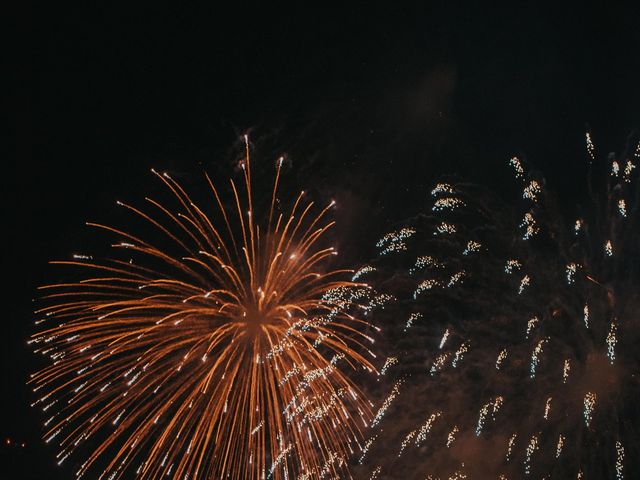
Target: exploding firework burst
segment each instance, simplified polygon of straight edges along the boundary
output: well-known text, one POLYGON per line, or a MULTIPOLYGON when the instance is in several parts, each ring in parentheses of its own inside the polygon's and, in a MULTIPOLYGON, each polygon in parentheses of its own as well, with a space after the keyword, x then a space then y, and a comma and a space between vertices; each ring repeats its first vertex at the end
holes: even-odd
POLYGON ((383 238, 379 246, 384 256, 372 263, 367 280, 381 290, 387 288, 398 300, 377 317, 386 326, 389 353, 379 381, 389 389, 370 439, 361 472, 364 479, 374 471, 376 478, 584 478, 635 478, 638 474, 638 417, 635 405, 640 390, 638 382, 640 327, 638 315, 640 270, 638 210, 640 191, 636 169, 640 148, 598 162, 589 135, 585 207, 575 212, 560 208, 541 176, 531 171, 518 157, 509 161, 521 186, 520 199, 508 204, 486 189, 457 181, 438 184, 431 193, 433 205, 429 212, 383 238))
POLYGON ((154 172, 171 193, 171 205, 148 198, 146 209, 121 203, 134 217, 133 227, 147 228, 147 237, 101 224, 89 224, 116 238, 111 258, 99 259, 79 254, 69 261, 53 262, 73 269, 76 280, 41 287, 43 306, 37 312, 42 329, 30 342, 53 362, 30 379, 39 397, 34 404, 47 413, 45 440, 60 445, 59 464, 79 450, 86 453, 75 475, 93 478, 190 479, 215 478, 244 479, 328 478, 347 471, 346 459, 362 442, 361 431, 370 419, 370 406, 349 374, 374 370, 367 357, 370 325, 361 319, 372 307, 369 287, 342 279, 347 271, 326 269, 336 250, 322 244, 333 222, 325 220, 334 203, 316 212, 301 192, 288 213, 281 213, 277 193, 282 163, 278 161, 270 201, 261 216, 255 210, 248 141, 245 136, 245 153, 241 164, 243 180, 239 185, 231 179, 232 207, 226 206, 208 175, 212 209, 201 208, 171 176, 154 172))

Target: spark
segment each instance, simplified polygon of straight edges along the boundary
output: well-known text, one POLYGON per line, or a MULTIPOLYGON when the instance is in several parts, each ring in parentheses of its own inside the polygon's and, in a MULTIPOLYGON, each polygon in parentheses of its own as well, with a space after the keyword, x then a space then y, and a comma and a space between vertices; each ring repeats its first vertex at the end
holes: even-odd
POLYGON ((362 266, 357 272, 356 271, 352 277, 351 281, 355 282, 363 276, 365 275, 376 271, 376 268, 369 266, 362 266))
POLYGON ((626 217, 627 215, 625 199, 619 199, 618 202, 618 210, 620 214, 622 217, 626 217))
POLYGON ((383 366, 380 371, 380 375, 385 375, 390 367, 393 365, 398 363, 398 358, 394 356, 392 356, 387 358, 383 366))
POLYGON ((590 162, 594 161, 595 157, 594 153, 595 149, 591 136, 590 132, 586 132, 585 137, 586 135, 586 144, 588 153, 590 158, 590 162))
POLYGON ((452 368, 456 368, 458 363, 463 359, 464 355, 468 350, 468 344, 466 343, 462 343, 455 353, 454 358, 452 361, 452 368))
POLYGON ((617 341, 616 330, 617 332, 617 324, 613 320, 610 325, 610 328, 606 338, 607 351, 607 355, 609 359, 611 364, 613 364, 615 360, 615 348, 617 341))
POLYGON ((416 230, 412 228, 406 227, 398 231, 388 233, 379 240, 376 245, 380 250, 380 256, 388 254, 407 250, 406 240, 415 234, 416 230))
POLYGON ((549 341, 545 338, 540 340, 533 351, 531 356, 530 369, 530 377, 533 378, 536 376, 536 370, 539 363, 539 358, 543 351, 543 345, 549 341))
POLYGON ((419 429, 415 439, 415 445, 418 446, 426 440, 426 435, 430 432, 434 422, 442 415, 442 412, 436 412, 431 414, 425 422, 419 429))
POLYGON ((435 197, 436 196, 440 194, 451 194, 455 193, 455 191, 453 187, 449 184, 445 183, 439 183, 431 190, 431 195, 435 197))
POLYGON ((570 372, 571 366, 570 361, 569 359, 565 359, 563 366, 563 383, 566 384, 570 372))
POLYGON ((470 255, 471 253, 475 253, 481 250, 482 245, 478 242, 471 240, 467 243, 467 244, 465 248, 462 253, 464 255, 470 255))
POLYGON ((551 405, 552 397, 548 397, 546 401, 545 406, 543 418, 546 420, 548 420, 550 411, 551 409, 551 405))
POLYGON ((522 240, 529 240, 539 232, 539 228, 535 219, 531 213, 527 212, 524 216, 522 221, 520 227, 524 229, 524 232, 522 236, 522 240))
POLYGON ((439 345, 439 349, 441 350, 445 344, 448 338, 450 331, 449 333, 449 329, 446 329, 442 337, 439 345))
POLYGON ((436 228, 436 232, 434 232, 434 235, 441 234, 447 234, 451 235, 457 232, 455 225, 445 222, 440 223, 436 228))
POLYGON ((517 435, 515 432, 509 439, 507 447, 506 460, 508 463, 510 460, 511 456, 517 435))
POLYGON ((613 248, 611 240, 607 240, 605 243, 604 249, 607 256, 611 257, 612 255, 613 257, 613 248))
POLYGON ((539 443, 537 435, 533 435, 530 440, 526 450, 526 455, 524 463, 525 467, 525 474, 528 475, 531 473, 531 460, 534 452, 539 449, 538 443, 539 443))
POLYGON ((389 407, 399 394, 399 390, 402 380, 398 380, 394 385, 390 394, 386 398, 378 410, 371 423, 371 427, 374 427, 378 425, 384 416, 389 407))
POLYGON ((434 279, 429 279, 422 281, 415 290, 413 296, 415 300, 420 294, 424 292, 432 289, 439 285, 438 281, 434 279))
POLYGON ((514 259, 511 259, 507 261, 507 262, 504 269, 505 273, 510 274, 515 270, 519 270, 523 266, 522 265, 519 261, 514 259))
POLYGON ((516 178, 522 178, 524 174, 524 169, 520 160, 518 157, 512 157, 509 162, 509 163, 514 169, 516 178))
POLYGON ((448 449, 455 440, 456 435, 459 431, 459 430, 458 426, 454 426, 452 430, 448 433, 446 446, 448 449))
POLYGON ((565 438, 561 433, 558 438, 557 444, 556 447, 556 458, 559 458, 561 454, 563 447, 565 438))
POLYGON ((571 263, 566 266, 566 275, 567 283, 570 285, 575 283, 575 276, 578 266, 576 263, 571 263))
POLYGON ((541 192, 541 186, 536 180, 532 180, 523 191, 523 198, 526 199, 532 200, 533 202, 537 202, 539 193, 541 192))
POLYGON ((495 364, 495 368, 498 370, 499 370, 502 364, 502 363, 506 358, 508 353, 506 349, 502 349, 504 350, 501 350, 498 356, 495 364))
POLYGON ((589 328, 589 308, 588 304, 585 304, 583 308, 583 321, 586 328, 589 328))
POLYGON ((485 404, 480 410, 477 423, 475 432, 476 436, 480 436, 481 433, 484 426, 485 420, 488 414, 491 413, 493 420, 495 420, 495 415, 499 410, 503 404, 504 398, 501 396, 497 396, 495 399, 485 404))
POLYGON ((595 407, 597 398, 595 393, 589 391, 584 397, 584 408, 583 415, 586 427, 589 427, 591 423, 593 415, 593 411, 595 407))
POLYGON ((417 258, 415 263, 413 267, 409 269, 409 273, 412 274, 427 267, 436 268, 443 268, 444 264, 436 259, 430 256, 422 256, 417 258))
POLYGON ((456 197, 445 197, 436 200, 433 205, 432 210, 436 212, 447 210, 454 210, 464 206, 466 204, 462 200, 456 197))
POLYGON ((538 322, 538 320, 539 320, 537 316, 533 316, 527 323, 526 336, 526 338, 529 338, 529 336, 532 330, 538 322))
POLYGON ((621 480, 624 478, 624 461, 625 451, 623 446, 620 441, 616 441, 616 479, 621 480))

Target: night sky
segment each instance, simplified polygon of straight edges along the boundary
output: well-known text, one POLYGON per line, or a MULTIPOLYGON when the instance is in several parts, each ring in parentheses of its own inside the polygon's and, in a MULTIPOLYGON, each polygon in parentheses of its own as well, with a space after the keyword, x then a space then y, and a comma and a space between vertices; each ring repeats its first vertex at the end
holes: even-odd
POLYGON ((0 425, 1 479, 71 479, 73 469, 54 465, 55 450, 41 442, 42 412, 28 407, 34 398, 24 381, 40 364, 25 343, 33 328, 33 303, 37 285, 57 280, 46 261, 90 249, 95 238, 88 234, 83 221, 118 219, 115 199, 138 199, 155 184, 149 168, 171 171, 178 178, 197 178, 203 170, 225 177, 231 172, 242 134, 249 132, 257 163, 287 153, 292 183, 313 192, 320 199, 338 199, 338 242, 349 265, 368 259, 378 235, 423 208, 429 186, 442 174, 457 174, 500 190, 509 173, 504 165, 517 152, 539 168, 567 204, 578 188, 571 171, 584 160, 584 133, 588 127, 600 152, 620 151, 628 135, 640 127, 640 9, 635 2, 573 7, 532 5, 524 7, 457 6, 443 0, 418 8, 392 4, 331 7, 325 4, 278 7, 220 6, 210 1, 206 7, 81 5, 73 8, 50 2, 47 6, 24 5, 9 18, 5 63, 10 86, 5 91, 10 133, 4 162, 3 217, 8 223, 3 230, 4 301, 2 347, 3 410, 0 425))

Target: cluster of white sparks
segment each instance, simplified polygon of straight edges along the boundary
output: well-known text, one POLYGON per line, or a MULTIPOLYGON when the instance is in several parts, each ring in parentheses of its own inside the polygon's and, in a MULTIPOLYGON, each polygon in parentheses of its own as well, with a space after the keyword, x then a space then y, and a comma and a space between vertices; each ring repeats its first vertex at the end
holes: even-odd
MULTIPOLYGON (((606 357, 612 365, 616 359, 616 350, 621 323, 614 317, 608 324, 608 331, 590 325, 601 321, 602 314, 588 287, 610 288, 595 270, 592 249, 587 256, 580 251, 562 250, 561 261, 555 263, 547 278, 539 276, 539 269, 547 267, 547 263, 534 264, 538 255, 546 263, 548 257, 538 253, 539 246, 549 241, 560 247, 587 244, 595 230, 591 225, 591 215, 576 219, 567 230, 558 230, 553 210, 549 216, 547 208, 554 206, 544 191, 545 182, 528 175, 521 160, 514 156, 509 162, 521 184, 522 199, 526 201, 516 230, 522 240, 527 241, 540 234, 535 241, 518 243, 510 252, 515 256, 499 264, 505 274, 511 276, 506 284, 513 287, 520 297, 512 297, 527 309, 524 340, 500 340, 506 348, 496 351, 495 370, 512 375, 521 368, 528 373, 527 388, 538 387, 554 376, 557 383, 572 389, 584 387, 585 373, 581 364, 571 365, 575 360, 565 348, 558 349, 555 325, 559 326, 571 313, 577 318, 578 326, 590 330, 588 335, 593 336, 597 331, 607 333, 604 345, 596 346, 598 358, 606 357), (564 289, 580 299, 577 308, 574 297, 564 305, 533 305, 538 294, 544 295, 555 287, 561 296, 564 289), (551 366, 560 353, 561 372, 551 366), (560 244, 566 237, 569 244, 560 244), (551 283, 557 279, 561 280, 560 284, 551 283), (588 300, 592 302, 591 312, 588 300)), ((475 270, 464 271, 461 266, 473 265, 488 252, 490 262, 496 261, 494 247, 503 248, 504 244, 487 241, 476 232, 481 229, 459 223, 469 213, 474 215, 491 209, 491 204, 473 201, 464 186, 438 183, 431 192, 433 199, 426 238, 420 231, 420 239, 434 248, 423 250, 408 271, 416 279, 409 287, 414 301, 425 302, 443 297, 461 299, 460 293, 446 293, 464 282, 473 286, 482 275, 493 271, 486 268, 478 277, 475 270), (463 255, 450 261, 445 255, 463 255)), ((418 446, 425 442, 436 418, 441 418, 430 437, 434 441, 444 434, 444 446, 449 449, 459 436, 468 431, 474 431, 478 442, 492 434, 489 421, 513 420, 514 404, 505 398, 496 383, 489 388, 497 390, 481 404, 473 427, 463 425, 455 413, 444 411, 431 414, 424 423, 402 432, 397 457, 410 455, 410 445, 418 446), (439 427, 449 420, 453 420, 444 430, 439 427), (505 411, 499 413, 504 403, 505 411)), ((506 462, 516 459, 511 468, 523 468, 525 476, 533 475, 537 450, 546 449, 549 429, 567 416, 565 395, 548 389, 542 397, 536 395, 535 415, 538 427, 527 433, 516 456, 516 432, 507 441, 506 462)), ((458 374, 448 368, 457 368, 467 353, 469 366, 476 361, 479 350, 474 340, 474 350, 469 354, 469 335, 457 329, 447 316, 443 322, 437 324, 442 334, 434 343, 427 343, 426 373, 433 382, 448 382, 458 374)), ((614 191, 606 213, 617 222, 624 222, 634 211, 630 205, 631 196, 622 197, 623 192, 614 191)), ((563 427, 562 433, 554 432, 553 455, 564 462, 575 462, 577 457, 566 448, 573 435, 563 427)), ((583 420, 577 412, 575 424, 592 429, 596 398, 595 390, 579 393, 583 401, 583 420)), ((625 247, 612 228, 606 237, 598 237, 591 243, 596 251, 604 245, 604 257, 614 257, 614 244, 621 252, 625 247)), ((636 166, 628 161, 611 163, 611 174, 628 184, 636 166)), ((380 408, 374 424, 378 427, 391 402, 399 395, 398 382, 380 408)), ((624 449, 621 442, 617 442, 615 473, 618 480, 623 478, 624 449)), ((403 332, 408 332, 419 315, 411 314, 404 324, 403 332)), ((591 137, 587 133, 587 149, 592 162, 595 158, 591 137)), ((398 246, 381 254, 403 251, 407 245, 403 238, 398 246)), ((391 363, 401 362, 398 357, 389 357, 382 370, 386 372, 391 363)), ((394 232, 385 245, 391 244, 400 232, 394 232)), ((464 468, 453 478, 465 478, 464 468)), ((520 323, 519 317, 503 319, 520 323)), ((583 478, 582 470, 577 470, 578 478, 583 478)), ((640 144, 635 155, 640 158, 640 144)), ((419 241, 410 246, 420 248, 419 241)), ((430 475, 426 478, 447 478, 430 475)), ((510 246, 518 241, 512 238, 510 246)), ((597 260, 603 259, 601 252, 597 260)))
POLYGON ((404 330, 405 331, 406 331, 413 326, 414 321, 418 320, 422 318, 422 314, 418 312, 413 312, 415 313, 411 313, 405 325, 404 330))
POLYGON ((583 403, 584 405, 583 415, 585 424, 588 428, 592 421, 593 416, 593 412, 595 408, 596 402, 597 397, 595 393, 591 392, 587 392, 584 397, 583 403))
POLYGON ((388 233, 379 240, 376 245, 380 250, 379 255, 384 255, 395 252, 403 251, 407 250, 406 240, 415 234, 416 230, 412 228, 406 227, 397 231, 388 233))

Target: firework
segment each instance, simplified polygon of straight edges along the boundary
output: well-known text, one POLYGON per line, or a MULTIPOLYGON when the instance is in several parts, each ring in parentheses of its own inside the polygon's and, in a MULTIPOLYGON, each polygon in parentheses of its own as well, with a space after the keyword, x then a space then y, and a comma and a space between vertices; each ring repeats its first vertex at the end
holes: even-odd
POLYGON ((600 161, 588 135, 586 173, 575 177, 588 179, 584 208, 560 208, 541 176, 531 173, 525 162, 515 157, 510 160, 519 190, 509 204, 486 188, 456 180, 439 183, 431 193, 432 202, 421 216, 398 227, 398 232, 412 231, 393 252, 380 242, 381 257, 374 261, 369 283, 397 299, 375 315, 387 334, 383 358, 395 358, 393 365, 385 363, 385 376, 378 379, 385 414, 369 432, 374 441, 361 470, 363 479, 375 471, 379 478, 524 478, 635 478, 638 474, 638 418, 635 405, 638 387, 640 325, 638 321, 640 266, 638 212, 640 194, 635 166, 640 148, 600 161), (441 415, 424 430, 419 430, 435 411, 441 415))
POLYGON ((148 198, 144 209, 119 202, 133 217, 132 228, 146 229, 148 236, 100 224, 88 224, 116 238, 112 246, 116 250, 103 260, 85 254, 53 263, 71 268, 75 280, 41 287, 43 306, 37 312, 40 331, 30 340, 36 351, 49 357, 52 363, 29 380, 39 398, 33 403, 46 412, 44 440, 60 445, 59 464, 72 455, 83 456, 75 475, 111 480, 122 478, 158 479, 168 477, 181 480, 207 478, 249 479, 328 478, 346 470, 346 458, 362 444, 362 431, 371 419, 371 407, 351 378, 363 370, 375 371, 369 360, 370 325, 362 319, 370 293, 367 285, 343 280, 348 271, 327 269, 329 260, 338 252, 324 240, 333 222, 326 219, 334 203, 318 210, 300 193, 287 213, 281 211, 277 194, 282 162, 278 160, 269 203, 253 195, 248 140, 245 136, 241 182, 229 181, 233 202, 225 206, 218 189, 207 175, 210 203, 198 206, 171 175, 154 172, 169 190, 170 204, 148 198))

